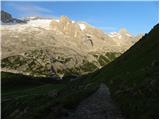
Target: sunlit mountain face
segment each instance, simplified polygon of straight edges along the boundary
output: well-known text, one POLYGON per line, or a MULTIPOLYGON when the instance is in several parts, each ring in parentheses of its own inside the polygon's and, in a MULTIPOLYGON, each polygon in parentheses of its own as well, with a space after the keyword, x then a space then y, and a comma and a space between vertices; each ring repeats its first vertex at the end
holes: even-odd
POLYGON ((126 29, 122 29, 118 32, 106 33, 100 30, 95 27, 84 22, 70 20, 67 16, 62 16, 58 19, 48 19, 40 17, 27 17, 19 22, 12 20, 13 19, 9 13, 4 13, 6 17, 2 17, 3 21, 2 30, 2 52, 3 50, 2 59, 2 69, 5 71, 13 71, 17 73, 30 74, 34 75, 47 76, 57 75, 61 78, 66 75, 79 75, 88 73, 99 69, 113 60, 129 48, 141 38, 141 36, 134 36, 130 34, 126 29), (14 46, 14 49, 11 48, 14 46))

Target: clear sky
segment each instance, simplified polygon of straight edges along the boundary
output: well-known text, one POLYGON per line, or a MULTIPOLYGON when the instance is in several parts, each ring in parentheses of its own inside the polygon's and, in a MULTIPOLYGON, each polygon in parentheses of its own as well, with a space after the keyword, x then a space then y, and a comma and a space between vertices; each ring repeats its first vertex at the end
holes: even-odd
POLYGON ((41 1, 37 2, 33 2, 29 1, 30 2, 21 1, 17 2, 9 1, 3 1, 1 5, 2 9, 12 14, 13 17, 19 18, 27 16, 36 16, 53 17, 57 18, 61 16, 62 15, 68 16, 70 19, 80 21, 84 21, 105 31, 108 32, 118 31, 121 28, 126 28, 129 32, 133 34, 144 33, 149 32, 152 27, 156 24, 158 23, 158 9, 159 5, 158 1, 127 1, 123 2, 113 1, 90 2, 84 1, 72 1, 68 2, 62 1, 56 2, 51 1, 45 2, 41 1))

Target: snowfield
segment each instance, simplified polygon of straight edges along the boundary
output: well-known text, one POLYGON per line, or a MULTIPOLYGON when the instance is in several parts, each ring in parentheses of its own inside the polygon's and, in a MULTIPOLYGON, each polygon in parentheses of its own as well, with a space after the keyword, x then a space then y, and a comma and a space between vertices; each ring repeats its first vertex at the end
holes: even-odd
POLYGON ((82 31, 86 28, 86 25, 81 23, 79 23, 79 26, 82 31))
POLYGON ((22 24, 11 24, 1 25, 1 29, 4 30, 9 28, 11 30, 17 30, 17 32, 18 32, 25 29, 25 28, 30 27, 31 27, 35 28, 33 27, 37 28, 35 27, 46 29, 48 30, 50 28, 49 25, 52 20, 53 19, 37 19, 35 20, 31 20, 26 23, 22 24))

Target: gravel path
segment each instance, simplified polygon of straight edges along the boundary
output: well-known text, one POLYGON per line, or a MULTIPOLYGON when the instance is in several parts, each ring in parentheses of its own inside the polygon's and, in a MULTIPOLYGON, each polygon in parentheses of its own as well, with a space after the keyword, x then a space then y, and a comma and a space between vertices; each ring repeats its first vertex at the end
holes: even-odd
POLYGON ((94 93, 86 99, 80 103, 78 107, 76 108, 75 112, 73 112, 70 116, 70 118, 74 118, 89 119, 103 119, 110 118, 108 119, 117 118, 123 118, 120 112, 115 106, 112 102, 110 95, 110 93, 108 87, 104 84, 103 83, 99 86, 101 87, 94 93))

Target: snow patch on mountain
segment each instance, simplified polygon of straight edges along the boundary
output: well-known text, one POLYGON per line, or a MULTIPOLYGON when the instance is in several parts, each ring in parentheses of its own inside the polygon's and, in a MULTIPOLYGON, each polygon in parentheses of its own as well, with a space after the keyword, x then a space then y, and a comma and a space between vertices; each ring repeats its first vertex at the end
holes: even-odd
POLYGON ((132 37, 132 35, 127 33, 126 35, 130 37, 132 37))
POLYGON ((81 23, 79 23, 80 29, 83 31, 86 27, 86 25, 81 23))
POLYGON ((122 37, 121 34, 120 34, 116 32, 112 32, 108 34, 110 37, 114 38, 115 37, 119 39, 123 38, 122 37))
POLYGON ((59 23, 59 19, 54 20, 59 23))
POLYGON ((48 29, 50 28, 49 25, 51 21, 51 19, 36 19, 34 20, 30 20, 26 22, 28 23, 22 24, 8 24, 1 26, 2 30, 5 29, 15 30, 14 29, 18 31, 16 32, 20 31, 19 32, 29 27, 32 27, 32 29, 37 28, 41 28, 49 30, 48 29))
POLYGON ((48 28, 49 27, 49 23, 52 21, 49 19, 39 19, 35 20, 30 20, 27 24, 30 26, 37 27, 48 28))
POLYGON ((120 35, 117 37, 120 39, 123 37, 120 35))

